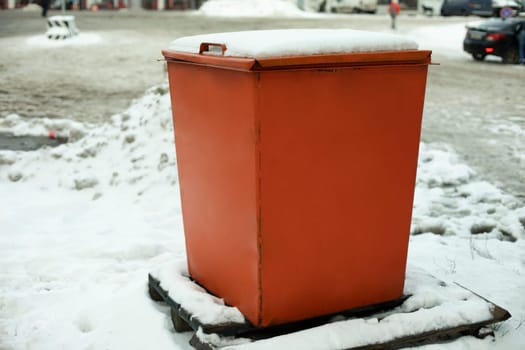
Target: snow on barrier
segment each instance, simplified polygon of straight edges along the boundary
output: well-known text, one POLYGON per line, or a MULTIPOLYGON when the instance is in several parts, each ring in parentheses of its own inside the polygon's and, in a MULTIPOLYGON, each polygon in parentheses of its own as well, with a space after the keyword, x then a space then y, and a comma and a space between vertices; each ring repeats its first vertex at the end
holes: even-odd
POLYGON ((53 16, 48 18, 47 25, 48 23, 48 28, 46 34, 47 38, 53 40, 62 40, 70 38, 79 34, 79 30, 76 26, 75 17, 73 16, 53 16))

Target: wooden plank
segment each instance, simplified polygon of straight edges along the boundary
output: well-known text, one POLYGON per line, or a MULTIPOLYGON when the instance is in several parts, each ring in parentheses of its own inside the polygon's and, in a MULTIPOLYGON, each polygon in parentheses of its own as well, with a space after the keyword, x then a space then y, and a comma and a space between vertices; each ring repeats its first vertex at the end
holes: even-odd
MULTIPOLYGON (((347 350, 392 350, 415 346, 419 346, 449 341, 464 336, 486 337, 489 334, 479 334, 482 328, 491 324, 503 321, 510 317, 510 313, 498 306, 494 304, 493 318, 482 322, 454 327, 407 336, 395 339, 391 341, 379 344, 374 344, 344 349, 347 350)), ((195 334, 189 343, 197 350, 214 350, 219 348, 201 341, 195 334)), ((264 339, 261 335, 258 339, 264 339)))
POLYGON ((372 305, 356 308, 335 313, 289 323, 263 328, 254 328, 245 332, 240 333, 239 336, 255 340, 264 339, 295 332, 320 326, 331 322, 332 319, 337 316, 341 316, 345 318, 354 318, 363 317, 395 308, 401 305, 410 296, 402 296, 402 297, 394 300, 372 305))
POLYGON ((503 321, 511 317, 509 312, 494 304, 494 308, 492 315, 494 317, 488 320, 472 324, 460 325, 460 326, 437 330, 399 338, 393 340, 385 343, 368 345, 364 346, 345 349, 346 350, 367 350, 390 349, 399 349, 411 346, 418 346, 448 341, 464 336, 469 336, 481 337, 480 332, 482 328, 491 324, 503 321))
MULTIPOLYGON (((316 327, 329 323, 334 316, 339 315, 346 318, 353 317, 366 317, 384 311, 393 309, 399 306, 406 300, 408 296, 384 303, 359 308, 333 314, 266 328, 257 328, 247 323, 236 323, 204 324, 194 317, 181 305, 169 297, 168 291, 163 290, 160 285, 160 281, 149 274, 150 295, 152 289, 171 307, 176 316, 181 318, 195 332, 200 328, 207 334, 216 334, 222 337, 236 337, 249 338, 255 341, 292 333, 316 327)), ((490 319, 479 322, 440 329, 397 338, 381 344, 373 344, 345 349, 353 350, 398 349, 411 346, 416 346, 447 341, 466 335, 483 337, 491 333, 479 333, 483 328, 489 325, 506 320, 511 317, 509 312, 476 293, 458 284, 458 286, 465 289, 487 302, 492 308, 490 319)), ((202 341, 195 333, 189 342, 196 350, 213 350, 218 348, 202 341)))
POLYGON ((397 299, 377 304, 360 307, 335 313, 289 323, 263 328, 257 328, 248 323, 229 323, 207 324, 202 322, 196 317, 192 317, 191 313, 184 309, 184 307, 170 297, 168 291, 163 290, 160 286, 160 281, 149 274, 150 288, 154 288, 166 303, 172 307, 180 318, 187 322, 190 327, 196 331, 200 328, 207 334, 217 334, 223 336, 240 336, 255 339, 262 339, 295 332, 329 323, 332 318, 336 316, 342 316, 346 318, 353 317, 363 317, 375 313, 391 309, 401 305, 409 296, 403 296, 397 299))
POLYGON ((213 346, 212 345, 201 341, 199 337, 198 337, 195 333, 191 339, 190 338, 189 344, 194 348, 197 350, 216 350, 217 348, 213 346))
POLYGON ((196 317, 195 317, 180 304, 169 296, 169 293, 160 286, 160 281, 158 280, 150 274, 148 275, 149 283, 149 287, 154 289, 161 297, 163 301, 167 303, 172 309, 175 314, 187 323, 195 332, 200 328, 206 333, 212 333, 219 334, 223 336, 234 336, 245 331, 255 329, 253 326, 248 323, 236 323, 232 322, 230 323, 208 324, 202 322, 196 317))

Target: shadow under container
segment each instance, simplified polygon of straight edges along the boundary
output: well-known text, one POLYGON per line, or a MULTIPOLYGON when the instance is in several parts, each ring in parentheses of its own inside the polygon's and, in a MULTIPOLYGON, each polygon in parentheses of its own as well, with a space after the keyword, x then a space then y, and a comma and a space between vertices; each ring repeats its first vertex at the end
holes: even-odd
POLYGON ((258 58, 242 58, 205 54, 218 48, 224 54, 226 45, 202 43, 198 53, 162 51, 167 60, 189 272, 192 278, 230 305, 238 307, 253 326, 262 327, 290 322, 397 299, 403 294, 407 253, 427 71, 431 51, 413 50, 258 58))

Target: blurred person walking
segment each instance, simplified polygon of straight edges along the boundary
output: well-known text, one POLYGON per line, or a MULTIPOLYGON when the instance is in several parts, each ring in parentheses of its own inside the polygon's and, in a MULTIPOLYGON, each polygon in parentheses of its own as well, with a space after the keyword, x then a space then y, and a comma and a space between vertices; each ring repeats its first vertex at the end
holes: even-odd
POLYGON ((49 6, 49 1, 51 0, 43 0, 41 1, 42 13, 42 17, 47 17, 47 13, 49 6))
POLYGON ((391 0, 391 2, 389 6, 388 7, 388 13, 390 14, 391 18, 391 28, 395 30, 396 28, 396 18, 397 16, 400 12, 400 7, 398 3, 398 0, 391 0))
POLYGON ((521 26, 520 31, 518 34, 518 44, 519 62, 521 64, 525 64, 525 22, 522 22, 521 26))

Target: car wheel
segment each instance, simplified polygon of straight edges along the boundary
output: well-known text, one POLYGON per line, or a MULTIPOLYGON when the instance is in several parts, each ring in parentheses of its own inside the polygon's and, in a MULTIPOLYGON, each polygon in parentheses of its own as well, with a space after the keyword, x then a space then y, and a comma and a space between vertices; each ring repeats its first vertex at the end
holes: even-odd
POLYGON ((473 53, 475 54, 472 54, 473 59, 477 61, 482 61, 484 60, 486 55, 478 53, 473 53))
POLYGON ((519 56, 517 48, 513 47, 508 50, 503 58, 503 62, 509 64, 517 64, 519 61, 519 56))

